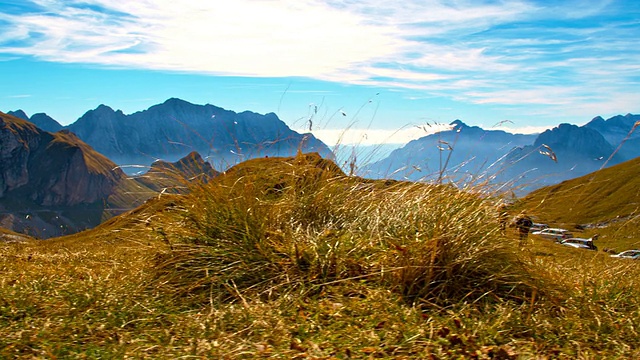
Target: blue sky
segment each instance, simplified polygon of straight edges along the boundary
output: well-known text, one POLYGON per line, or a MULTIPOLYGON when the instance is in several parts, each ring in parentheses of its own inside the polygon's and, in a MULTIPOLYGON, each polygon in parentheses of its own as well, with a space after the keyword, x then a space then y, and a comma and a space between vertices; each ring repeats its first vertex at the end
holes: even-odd
POLYGON ((535 132, 565 122, 581 125, 598 115, 605 117, 640 112, 640 1, 549 1, 327 0, 222 0, 218 1, 174 0, 110 1, 0 0, 0 111, 22 109, 29 114, 44 112, 66 125, 102 103, 131 114, 175 96, 197 104, 209 103, 235 111, 274 112, 294 129, 308 128, 310 118, 316 135, 330 144, 343 134, 342 142, 378 143, 383 142, 402 143, 425 134, 425 130, 460 119, 469 124, 490 128, 501 122, 500 128, 515 132, 535 132))

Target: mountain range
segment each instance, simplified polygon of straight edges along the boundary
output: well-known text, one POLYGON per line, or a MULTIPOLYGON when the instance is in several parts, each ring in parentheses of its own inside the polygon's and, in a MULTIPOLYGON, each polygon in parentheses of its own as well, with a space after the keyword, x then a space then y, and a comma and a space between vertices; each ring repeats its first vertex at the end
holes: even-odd
POLYGON ((159 160, 153 163, 144 175, 129 177, 112 161, 92 148, 67 129, 52 133, 42 130, 30 122, 0 112, 0 227, 39 238, 47 238, 70 234, 96 226, 105 220, 137 207, 151 197, 164 193, 184 193, 193 179, 206 180, 219 175, 198 153, 193 152, 173 163, 159 160))
MULTIPOLYGON (((317 152, 326 157, 331 158, 332 154, 330 149, 311 134, 301 134, 292 130, 273 113, 263 115, 248 111, 238 113, 211 105, 197 105, 173 97, 163 103, 129 115, 102 104, 95 109, 88 111, 74 123, 64 127, 44 114, 37 114, 27 119, 46 131, 57 131, 63 128, 72 132, 100 153, 120 165, 149 165, 156 160, 175 161, 194 151, 200 153, 217 168, 223 169, 250 158, 268 156, 292 156, 299 150, 306 152, 317 152)), ((26 114, 22 111, 14 111, 12 115, 26 119, 26 114)))
POLYGON ((95 151, 72 133, 67 130, 51 133, 42 130, 31 123, 7 114, 0 113, 0 225, 12 230, 40 237, 49 237, 94 226, 101 222, 105 207, 110 207, 108 198, 117 192, 117 188, 127 180, 126 175, 109 159, 95 151))
POLYGON ((474 126, 469 126, 459 120, 452 122, 450 130, 428 135, 410 142, 401 148, 395 150, 386 158, 363 167, 362 171, 366 177, 435 181, 439 180, 467 184, 492 184, 501 190, 514 189, 517 194, 524 194, 535 189, 580 176, 640 156, 640 133, 634 133, 635 126, 640 119, 640 115, 627 114, 626 116, 616 116, 607 120, 597 117, 583 126, 563 124, 537 135, 514 134, 498 130, 487 130, 474 126))
POLYGON ((187 183, 195 179, 207 180, 220 174, 210 164, 216 164, 223 170, 248 158, 293 155, 299 152, 317 152, 330 159, 333 155, 327 146, 310 134, 300 134, 292 130, 274 114, 262 115, 248 111, 237 113, 210 105, 195 105, 179 99, 172 98, 163 103, 130 115, 103 105, 89 111, 70 126, 63 126, 43 112, 29 117, 21 109, 0 115, 0 227, 42 238, 64 235, 93 227, 113 216, 136 207, 149 198, 160 193, 182 193, 188 189, 187 183), (125 170, 148 169, 132 177, 127 176, 125 170))
MULTIPOLYGON (((290 156, 300 152, 318 152, 322 157, 332 159, 334 155, 327 146, 311 134, 300 134, 292 130, 273 113, 263 115, 247 111, 238 113, 210 105, 197 105, 173 98, 148 109, 128 115, 104 105, 89 111, 71 125, 63 126, 43 112, 29 117, 21 109, 0 115, 0 220, 0 226, 39 237, 51 237, 92 227, 112 216, 139 205, 151 196, 167 192, 182 193, 185 182, 197 178, 206 180, 214 177, 232 165, 256 157, 290 156), (131 169, 148 169, 131 178, 124 172, 131 169)), ((451 123, 451 129, 417 139, 390 153, 386 158, 361 166, 356 173, 368 178, 380 178, 451 182, 467 184, 489 184, 501 191, 509 189, 519 195, 640 156, 640 134, 634 133, 640 115, 627 114, 605 119, 598 116, 583 126, 563 124, 537 135, 514 134, 499 130, 486 130, 457 120, 451 123)))

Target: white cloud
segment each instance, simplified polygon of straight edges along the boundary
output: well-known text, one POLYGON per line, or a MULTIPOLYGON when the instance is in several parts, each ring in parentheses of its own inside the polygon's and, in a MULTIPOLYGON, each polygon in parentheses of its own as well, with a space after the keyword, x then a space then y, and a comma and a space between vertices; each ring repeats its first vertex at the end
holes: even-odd
MULTIPOLYGON (((109 9, 103 12, 40 0, 39 5, 48 8, 48 12, 23 15, 3 15, 2 19, 11 23, 12 32, 5 32, 0 40, 25 40, 25 46, 4 46, 3 52, 33 55, 49 60, 67 62, 81 62, 216 74, 271 77, 276 76, 305 76, 336 81, 368 78, 389 70, 378 63, 453 69, 478 69, 482 67, 501 68, 495 59, 482 54, 482 49, 453 48, 411 39, 414 35, 480 27, 486 24, 517 16, 526 7, 513 5, 501 7, 472 5, 446 6, 438 1, 410 1, 403 4, 375 1, 362 1, 332 6, 320 1, 267 0, 263 1, 240 0, 217 2, 178 0, 149 0, 116 2, 104 0, 87 0, 82 3, 109 9), (354 70, 361 75, 353 76, 354 70)), ((403 67, 389 75, 401 80, 430 81, 443 76, 403 67)))
POLYGON ((595 15, 607 8, 607 0, 588 7, 577 1, 544 8, 527 1, 483 2, 476 1, 410 0, 399 2, 384 0, 323 1, 319 0, 147 0, 125 1, 101 0, 66 1, 32 0, 44 11, 20 14, 0 14, 0 54, 34 56, 48 61, 89 63, 109 66, 190 72, 205 74, 268 77, 300 76, 343 83, 407 89, 476 104, 492 105, 581 106, 595 100, 590 94, 575 90, 601 82, 614 82, 621 85, 609 87, 608 99, 597 99, 614 105, 634 86, 640 71, 636 61, 638 53, 632 23, 600 25, 596 22, 574 27, 565 24, 578 18, 595 15), (567 20, 554 28, 554 20, 567 20), (543 27, 535 23, 539 19, 545 20, 543 27), (522 20, 522 26, 512 26, 522 20))
POLYGON ((4 16, 31 33, 39 33, 43 38, 25 39, 26 30, 18 32, 12 37, 30 41, 31 45, 24 47, 5 47, 4 51, 34 55, 50 60, 68 62, 82 62, 217 74, 252 76, 304 76, 322 78, 359 63, 381 60, 399 51, 401 44, 393 34, 392 28, 364 24, 364 19, 356 15, 331 8, 319 2, 267 1, 236 0, 219 3, 198 1, 172 0, 121 2, 95 0, 87 2, 132 15, 115 19, 94 11, 63 7, 55 14, 16 16, 4 16))

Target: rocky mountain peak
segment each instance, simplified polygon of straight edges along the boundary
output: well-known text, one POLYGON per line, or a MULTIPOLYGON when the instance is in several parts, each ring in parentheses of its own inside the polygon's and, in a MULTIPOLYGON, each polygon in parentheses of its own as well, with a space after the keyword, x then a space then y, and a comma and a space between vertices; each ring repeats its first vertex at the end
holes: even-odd
POLYGON ((183 177, 190 179, 191 178, 202 176, 209 178, 218 175, 218 172, 213 169, 210 163, 205 161, 198 152, 193 151, 186 156, 175 162, 168 162, 160 160, 153 163, 148 173, 165 173, 169 175, 179 174, 183 177))
POLYGON ((460 128, 468 128, 469 126, 462 121, 458 119, 455 120, 450 123, 450 124, 454 130, 456 130, 460 128))
POLYGON ((29 121, 36 125, 39 128, 45 131, 50 132, 55 132, 63 129, 63 126, 45 113, 36 113, 29 118, 29 121))
POLYGON ((28 116, 23 110, 19 109, 15 111, 10 111, 6 114, 14 116, 20 119, 26 120, 30 120, 28 116))

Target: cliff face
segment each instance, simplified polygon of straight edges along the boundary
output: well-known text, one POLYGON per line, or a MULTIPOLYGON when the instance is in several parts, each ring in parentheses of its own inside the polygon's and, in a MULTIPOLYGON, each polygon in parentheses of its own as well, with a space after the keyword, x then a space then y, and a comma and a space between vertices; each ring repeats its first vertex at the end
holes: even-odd
POLYGON ((71 133, 64 131, 52 134, 41 130, 33 124, 0 112, 0 199, 10 196, 20 199, 25 197, 38 205, 47 206, 70 206, 93 203, 109 196, 115 185, 125 176, 114 163, 97 153, 71 133))
POLYGON ((29 159, 32 151, 39 148, 42 140, 48 136, 43 133, 34 125, 11 116, 0 113, 0 198, 6 194, 25 185, 29 182, 29 174, 28 169, 29 159))

